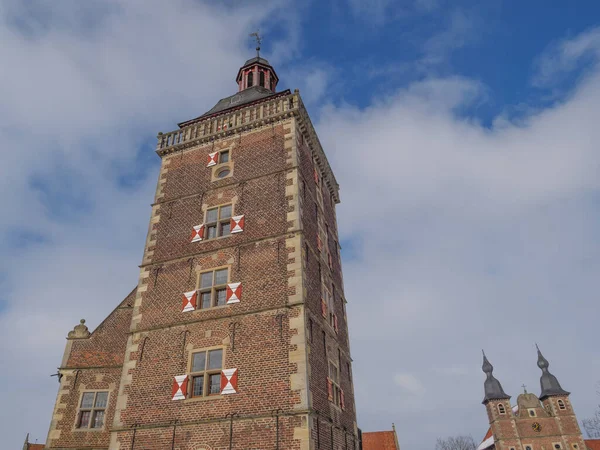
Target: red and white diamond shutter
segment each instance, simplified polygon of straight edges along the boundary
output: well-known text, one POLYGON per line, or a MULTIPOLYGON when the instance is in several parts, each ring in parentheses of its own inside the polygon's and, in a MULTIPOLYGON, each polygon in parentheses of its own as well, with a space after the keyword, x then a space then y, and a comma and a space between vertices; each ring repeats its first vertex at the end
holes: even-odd
POLYGON ((327 379, 327 383, 328 395, 328 399, 329 401, 333 401, 334 397, 333 396, 333 385, 332 381, 328 376, 327 379))
POLYGON ((191 237, 191 242, 197 242, 202 240, 203 239, 204 231, 204 224, 199 224, 201 225, 193 226, 193 229, 191 237))
POLYGON ((233 369, 226 369, 222 370, 221 375, 221 394, 224 395, 230 394, 234 394, 238 392, 238 369, 237 368, 233 369))
POLYGON ((181 375, 176 377, 175 375, 172 388, 172 400, 182 400, 186 398, 188 381, 188 375, 181 375))
POLYGON ((183 301, 182 306, 182 312, 188 312, 193 311, 196 309, 197 303, 197 291, 191 291, 183 294, 182 297, 183 301))
POLYGON ((340 389, 340 405, 342 410, 345 410, 345 400, 344 391, 340 389))
POLYGON ((240 216, 235 216, 231 217, 230 222, 230 233, 238 233, 244 231, 244 223, 245 225, 244 215, 238 215, 240 216))
POLYGON ((242 293, 242 285, 240 281, 236 283, 231 283, 227 285, 226 292, 226 304, 238 303, 240 302, 242 293))
POLYGON ((324 300, 322 298, 321 300, 321 308, 322 316, 326 318, 327 316, 327 306, 324 300))
POLYGON ((210 167, 216 165, 218 162, 218 153, 220 152, 213 152, 208 155, 207 167, 210 167))

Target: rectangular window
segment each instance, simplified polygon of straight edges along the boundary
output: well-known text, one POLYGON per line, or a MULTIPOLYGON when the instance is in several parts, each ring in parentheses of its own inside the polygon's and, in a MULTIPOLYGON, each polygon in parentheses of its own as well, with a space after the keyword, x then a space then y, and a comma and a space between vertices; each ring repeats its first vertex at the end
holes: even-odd
POLYGON ((339 369, 334 362, 330 360, 329 363, 329 378, 331 381, 333 389, 333 403, 337 406, 341 406, 341 394, 339 369))
POLYGON ((232 204, 224 205, 208 209, 206 213, 205 228, 205 239, 213 239, 222 236, 226 236, 230 234, 230 225, 232 214, 232 204))
POLYGON ((328 322, 330 326, 335 327, 334 322, 335 324, 334 313, 334 305, 333 298, 329 290, 323 282, 322 284, 322 297, 327 307, 328 317, 328 322))
POLYGON ((200 300, 197 306, 198 309, 205 309, 217 306, 222 306, 226 304, 226 290, 229 277, 228 268, 224 268, 200 273, 199 278, 199 292, 200 300))
POLYGON ((229 158, 230 154, 229 155, 229 150, 224 150, 219 153, 219 159, 218 163, 220 164, 229 162, 229 158))
POLYGON ((79 413, 78 417, 77 428, 88 429, 98 429, 102 428, 104 424, 105 412, 107 406, 108 392, 84 392, 81 400, 79 413))
POLYGON ((213 395, 220 394, 220 381, 223 358, 223 349, 214 349, 216 350, 200 351, 192 353, 191 370, 190 376, 191 384, 191 397, 203 397, 213 395))

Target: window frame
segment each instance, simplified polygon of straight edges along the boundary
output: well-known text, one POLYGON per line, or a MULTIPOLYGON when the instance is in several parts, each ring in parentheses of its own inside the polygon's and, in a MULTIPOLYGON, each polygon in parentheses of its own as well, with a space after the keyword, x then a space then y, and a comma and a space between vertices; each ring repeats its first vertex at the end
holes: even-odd
POLYGON ((100 431, 105 428, 107 417, 107 413, 110 397, 110 390, 106 389, 99 389, 95 390, 90 390, 82 391, 79 399, 75 425, 74 429, 78 431, 100 431), (85 394, 94 394, 94 395, 91 407, 82 407, 82 404, 85 394), (97 395, 100 393, 106 393, 106 401, 104 407, 96 407, 97 395), (95 421, 98 411, 103 413, 102 425, 98 427, 93 427, 92 425, 95 421), (82 413, 89 412, 90 414, 86 426, 82 426, 82 413))
POLYGON ((191 399, 195 400, 213 398, 221 395, 220 386, 220 379, 222 371, 225 366, 225 346, 214 346, 205 348, 193 349, 189 351, 188 364, 188 369, 187 373, 189 380, 188 387, 188 391, 186 394, 186 399, 191 399), (211 369, 208 367, 209 363, 209 353, 219 350, 221 351, 221 363, 220 368, 211 369), (194 354, 205 353, 204 371, 193 371, 193 366, 194 354), (219 393, 210 393, 210 375, 218 375, 219 379, 219 393), (195 377, 199 377, 203 377, 202 395, 194 396, 194 391, 195 377))
POLYGON ((227 203, 214 206, 207 208, 205 212, 204 223, 205 235, 203 240, 211 240, 231 236, 231 219, 234 215, 234 207, 233 203, 227 203), (209 211, 212 211, 216 209, 217 211, 217 217, 215 221, 208 222, 209 211), (221 217, 221 210, 226 207, 231 207, 230 215, 228 217, 224 218, 221 217), (227 234, 223 234, 223 227, 225 224, 229 226, 229 231, 227 234), (213 227, 215 228, 215 236, 211 237, 209 229, 213 227))
POLYGON ((214 308, 227 306, 226 299, 223 305, 218 304, 218 291, 226 291, 227 286, 230 282, 231 271, 229 266, 221 266, 215 268, 199 271, 197 273, 197 277, 196 290, 198 293, 196 308, 196 310, 206 310, 214 308), (216 284, 216 272, 220 271, 225 270, 227 271, 227 278, 225 282, 221 284, 216 284), (211 287, 202 287, 202 274, 212 273, 211 287), (208 292, 210 292, 210 306, 206 307, 203 307, 203 294, 208 292))
POLYGON ((332 359, 328 359, 328 377, 330 381, 332 386, 333 400, 332 402, 336 407, 341 408, 341 375, 339 366, 332 359), (337 374, 337 380, 332 377, 332 373, 331 369, 333 365, 337 374))
POLYGON ((321 292, 322 297, 325 302, 327 309, 327 323, 333 328, 335 328, 335 322, 334 315, 335 317, 334 306, 334 300, 331 291, 328 287, 328 284, 324 281, 322 281, 322 294, 321 292))
POLYGON ((501 403, 499 404, 498 405, 498 413, 502 415, 504 415, 506 414, 506 410, 505 406, 501 403))
POLYGON ((567 409, 566 404, 562 399, 558 399, 557 401, 558 409, 562 411, 566 410, 567 409))

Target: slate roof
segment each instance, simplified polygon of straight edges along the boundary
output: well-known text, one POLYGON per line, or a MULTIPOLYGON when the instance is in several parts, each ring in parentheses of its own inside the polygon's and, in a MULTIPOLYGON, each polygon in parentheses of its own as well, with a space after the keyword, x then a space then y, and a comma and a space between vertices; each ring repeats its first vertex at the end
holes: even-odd
POLYGON ((257 85, 258 86, 253 86, 228 97, 222 99, 211 109, 200 117, 206 116, 223 111, 232 107, 236 107, 247 103, 274 95, 274 93, 268 89, 257 85))
POLYGON ((396 443, 396 437, 394 431, 381 431, 377 432, 362 432, 362 446, 363 450, 400 450, 396 443))

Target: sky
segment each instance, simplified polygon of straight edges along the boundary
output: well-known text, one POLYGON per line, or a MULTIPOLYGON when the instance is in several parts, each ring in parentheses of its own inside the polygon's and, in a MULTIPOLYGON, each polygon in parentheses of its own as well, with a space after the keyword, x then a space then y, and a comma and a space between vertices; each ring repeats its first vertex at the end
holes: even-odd
POLYGON ((155 151, 156 133, 175 130, 177 123, 206 112, 221 98, 236 92, 236 71, 254 52, 248 33, 260 29, 264 36, 263 53, 280 75, 280 88, 299 88, 340 185, 342 202, 338 209, 359 426, 365 431, 390 429, 394 421, 402 449, 433 449, 436 438, 470 433, 479 442, 487 430, 480 351, 484 348, 505 390, 516 399, 523 385, 539 395, 536 341, 571 398, 579 419, 591 416, 600 399, 596 394, 600 377, 599 315, 600 233, 600 5, 597 1, 405 0, 257 1, 131 0, 0 0, 0 255, 0 434, 5 448, 18 448, 29 431, 32 440, 45 441, 58 387, 54 374, 63 354, 66 334, 84 317, 92 330, 136 285, 159 165, 155 151))

